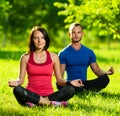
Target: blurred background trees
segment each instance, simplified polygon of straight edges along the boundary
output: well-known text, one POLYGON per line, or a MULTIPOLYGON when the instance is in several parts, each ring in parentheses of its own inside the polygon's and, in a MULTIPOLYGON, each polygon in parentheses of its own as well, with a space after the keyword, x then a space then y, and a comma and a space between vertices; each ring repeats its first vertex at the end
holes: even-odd
POLYGON ((36 25, 42 26, 46 28, 48 31, 51 38, 51 42, 52 46, 58 47, 64 47, 69 41, 67 34, 69 24, 76 21, 81 23, 83 25, 85 33, 85 40, 86 42, 99 41, 108 41, 108 45, 110 45, 110 41, 116 40, 120 39, 120 3, 118 0, 107 0, 109 1, 103 0, 56 0, 58 1, 52 0, 1 0, 0 3, 0 41, 1 45, 0 46, 12 45, 13 44, 20 46, 26 45, 26 42, 28 42, 29 33, 32 27, 36 25))
MULTIPOLYGON (((0 31, 2 46, 4 46, 8 43, 7 42, 10 44, 16 44, 20 45, 25 44, 25 46, 29 35, 29 33, 32 27, 37 25, 42 26, 43 26, 47 29, 50 34, 52 41, 52 43, 56 43, 57 40, 58 42, 58 37, 57 36, 60 29, 64 28, 64 24, 61 25, 61 23, 64 23, 63 18, 65 16, 60 16, 60 17, 57 15, 58 9, 55 7, 53 5, 54 0, 1 0, 0 3, 0 8, 2 12, 0 12, 0 31)), ((58 43, 59 45, 59 42, 58 43)))
POLYGON ((62 15, 66 16, 64 22, 65 20, 66 25, 66 29, 69 25, 69 23, 71 23, 74 21, 80 22, 83 26, 86 31, 87 34, 89 38, 95 37, 94 39, 98 39, 104 41, 107 39, 108 41, 108 46, 110 49, 110 43, 111 39, 120 39, 120 1, 116 0, 68 0, 68 3, 63 3, 55 2, 54 5, 59 8, 61 8, 63 9, 58 12, 58 15, 62 15), (95 36, 90 36, 93 35, 95 36))

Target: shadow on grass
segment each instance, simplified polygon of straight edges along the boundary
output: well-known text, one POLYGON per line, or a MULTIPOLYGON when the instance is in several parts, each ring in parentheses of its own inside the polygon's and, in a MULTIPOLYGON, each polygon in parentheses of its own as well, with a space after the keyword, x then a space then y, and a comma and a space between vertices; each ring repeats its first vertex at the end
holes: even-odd
POLYGON ((81 110, 86 112, 86 114, 89 114, 96 111, 102 111, 104 113, 114 116, 114 115, 116 116, 120 115, 120 110, 116 109, 116 107, 110 108, 106 106, 100 106, 95 104, 95 106, 93 103, 96 101, 92 101, 94 102, 92 103, 91 98, 91 97, 95 97, 94 99, 96 100, 96 96, 99 96, 101 99, 101 96, 103 100, 109 99, 113 99, 114 101, 114 99, 118 101, 119 101, 120 95, 120 93, 116 94, 111 93, 107 92, 100 92, 98 93, 86 91, 84 92, 78 93, 76 96, 82 100, 83 98, 83 100, 87 100, 89 103, 85 104, 84 105, 82 101, 82 104, 81 101, 77 101, 76 105, 76 109, 75 106, 75 104, 69 104, 69 108, 71 111, 76 110, 76 111, 81 110))
POLYGON ((96 115, 94 113, 96 112, 96 114, 98 116, 98 114, 101 116, 102 115, 103 116, 104 113, 104 116, 106 115, 109 116, 120 116, 120 111, 115 109, 116 108, 112 109, 111 108, 102 106, 103 107, 99 106, 89 105, 83 104, 81 105, 80 101, 77 106, 79 107, 74 108, 74 105, 71 105, 70 103, 69 108, 71 111, 80 111, 81 114, 81 111, 85 113, 84 114, 88 115, 86 116, 91 116, 92 114, 96 115), (100 111, 102 114, 99 114, 100 111))
MULTIPOLYGON (((103 98, 103 100, 106 99, 110 99, 110 98, 114 99, 114 98, 119 100, 120 96, 120 94, 116 94, 105 92, 101 92, 96 94, 95 92, 83 92, 85 93, 81 93, 77 94, 77 97, 80 98, 76 103, 69 103, 68 107, 66 108, 69 109, 71 114, 75 112, 76 111, 89 116, 95 113, 95 111, 97 116, 99 113, 99 112, 108 116, 118 116, 120 115, 120 111, 114 107, 110 108, 106 106, 101 106, 100 104, 100 106, 96 104, 94 105, 90 99, 91 97, 96 97, 94 98, 95 100, 97 95, 98 96, 103 98), (85 100, 86 98, 86 96, 89 103, 87 103, 87 104, 80 101, 82 99, 85 100)), ((30 109, 30 112, 29 109, 23 110, 23 112, 21 108, 21 110, 12 108, 12 107, 9 109, 1 108, 0 106, 0 116, 25 116, 33 113, 34 112, 37 116, 39 112, 41 115, 39 116, 44 116, 44 111, 47 111, 44 109, 50 109, 48 108, 55 110, 56 110, 55 113, 57 116, 57 112, 59 109, 59 107, 54 108, 50 106, 39 106, 34 109, 30 109)), ((63 112, 67 109, 65 108, 64 107, 63 112)), ((107 104, 108 106, 110 105, 108 104, 107 104)))
POLYGON ((107 98, 111 98, 120 99, 120 93, 116 94, 105 92, 101 93, 98 94, 101 95, 103 97, 107 98))
MULTIPOLYGON (((21 55, 26 52, 24 51, 0 51, 0 59, 12 60, 10 59, 15 60, 19 60, 21 55)), ((111 62, 115 62, 113 63, 117 62, 115 63, 120 62, 120 59, 116 57, 109 58, 105 56, 100 57, 102 56, 97 56, 97 60, 101 62, 107 62, 105 63, 109 62, 107 63, 111 62)))
POLYGON ((8 110, 10 109, 0 108, 0 116, 23 116, 22 113, 21 113, 17 111, 11 110, 12 111, 8 110))
POLYGON ((114 98, 119 99, 120 97, 120 93, 116 94, 111 93, 107 92, 99 92, 95 93, 97 92, 86 91, 84 92, 79 93, 76 95, 80 98, 86 98, 84 97, 88 95, 91 96, 97 96, 98 95, 107 99, 107 98, 111 99, 109 98, 114 98))
POLYGON ((19 60, 21 55, 26 52, 22 51, 0 51, 0 59, 4 59, 11 60, 11 59, 14 60, 19 60))

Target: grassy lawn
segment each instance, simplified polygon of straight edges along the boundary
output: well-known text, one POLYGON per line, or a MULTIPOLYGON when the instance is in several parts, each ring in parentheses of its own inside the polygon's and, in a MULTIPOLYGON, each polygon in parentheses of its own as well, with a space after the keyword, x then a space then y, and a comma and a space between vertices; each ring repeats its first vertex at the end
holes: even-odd
MULTIPOLYGON (((69 100, 69 106, 66 108, 62 108, 56 107, 58 108, 48 106, 40 107, 35 107, 31 109, 29 108, 20 106, 17 102, 12 93, 12 88, 8 87, 8 80, 10 79, 14 79, 18 76, 19 66, 19 59, 20 55, 25 51, 16 50, 12 49, 13 50, 0 50, 0 83, 1 81, 0 90, 0 116, 119 116, 120 114, 120 63, 120 56, 119 49, 110 50, 104 49, 106 50, 100 49, 95 49, 95 52, 97 56, 97 59, 98 63, 102 69, 107 70, 110 66, 114 66, 115 74, 110 76, 110 82, 108 86, 104 89, 98 93, 88 92, 90 93, 80 93, 79 95, 75 95, 72 99, 69 100)), ((88 79, 91 79, 96 77, 88 67, 88 79)), ((55 88, 55 82, 53 78, 53 84, 55 88)))

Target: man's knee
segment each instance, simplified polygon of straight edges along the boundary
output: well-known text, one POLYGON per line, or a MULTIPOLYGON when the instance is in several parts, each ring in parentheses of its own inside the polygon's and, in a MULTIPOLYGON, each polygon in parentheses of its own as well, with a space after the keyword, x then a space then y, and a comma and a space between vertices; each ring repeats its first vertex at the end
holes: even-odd
POLYGON ((106 75, 104 75, 100 77, 102 82, 103 86, 106 87, 110 81, 109 77, 107 76, 109 75, 104 74, 106 75))

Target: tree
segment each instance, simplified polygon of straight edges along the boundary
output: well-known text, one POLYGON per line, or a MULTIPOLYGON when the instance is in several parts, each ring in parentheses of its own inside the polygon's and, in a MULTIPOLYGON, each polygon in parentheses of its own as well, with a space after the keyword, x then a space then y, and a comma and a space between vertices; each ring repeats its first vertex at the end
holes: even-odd
POLYGON ((71 22, 76 21, 80 22, 85 28, 90 29, 97 29, 96 31, 98 32, 98 36, 110 36, 114 39, 120 39, 120 22, 119 24, 120 18, 120 1, 114 0, 80 0, 67 0, 69 1, 65 3, 57 2, 54 3, 55 6, 62 9, 58 13, 58 15, 62 15, 66 16, 65 20, 64 21, 66 24, 66 28, 68 27, 71 22))
POLYGON ((10 1, 1 0, 0 3, 0 10, 1 8, 0 12, 1 10, 0 15, 0 31, 1 33, 2 31, 1 36, 3 32, 3 37, 2 46, 5 46, 6 45, 6 41, 7 35, 6 31, 8 24, 9 12, 12 7, 9 2, 10 1))
POLYGON ((58 17, 57 13, 58 11, 58 10, 54 5, 53 7, 54 0, 1 0, 0 3, 0 8, 2 9, 0 13, 2 17, 0 19, 0 32, 2 36, 4 31, 5 33, 5 37, 3 37, 8 39, 11 43, 19 44, 24 42, 25 43, 26 43, 28 36, 29 32, 32 27, 37 25, 42 26, 46 28, 50 34, 52 41, 50 42, 56 45, 59 44, 58 41, 58 39, 56 37, 59 33, 60 28, 62 28, 64 24, 63 23, 63 16, 58 17), (2 30, 4 29, 5 31, 2 30))

